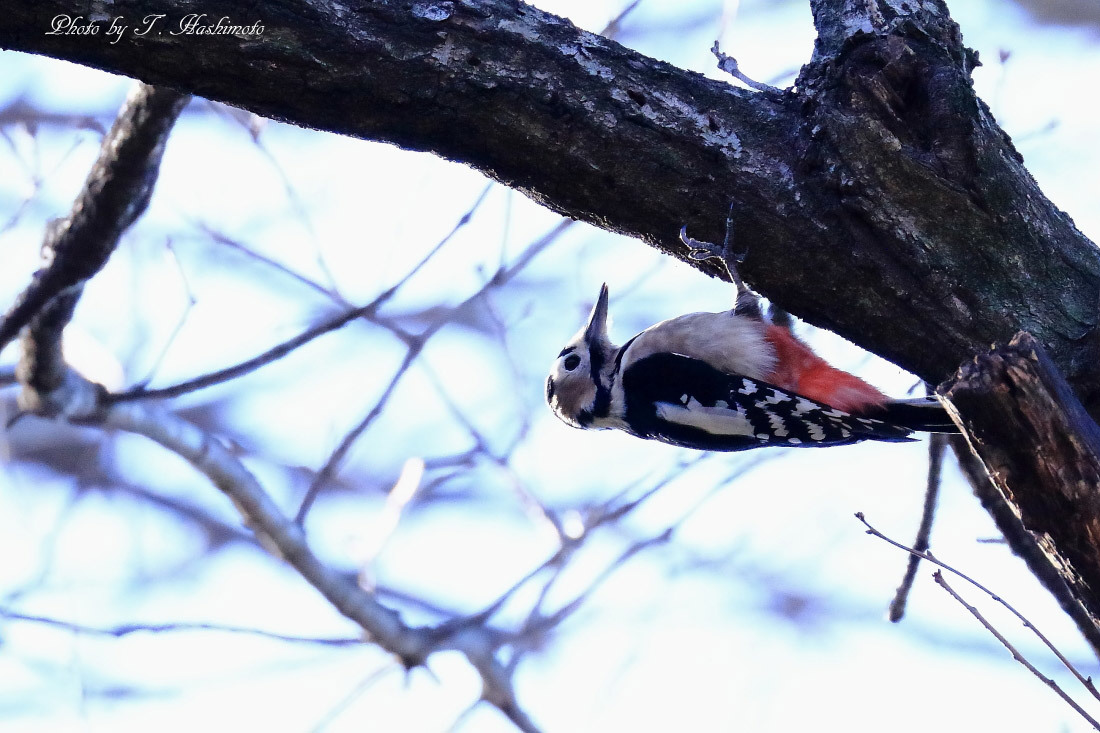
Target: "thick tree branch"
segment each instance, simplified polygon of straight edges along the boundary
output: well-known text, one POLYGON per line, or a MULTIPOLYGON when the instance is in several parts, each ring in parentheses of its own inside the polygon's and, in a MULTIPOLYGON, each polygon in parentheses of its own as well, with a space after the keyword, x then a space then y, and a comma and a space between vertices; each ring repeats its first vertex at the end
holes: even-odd
POLYGON ((698 238, 718 240, 729 202, 734 200, 740 243, 749 247, 743 273, 755 287, 797 315, 828 328, 936 383, 979 348, 1025 328, 1036 335, 1090 406, 1100 394, 1095 341, 1100 264, 1096 249, 1037 189, 1012 145, 971 89, 969 72, 975 62, 941 2, 905 3, 895 0, 814 1, 821 42, 815 61, 804 68, 797 87, 781 97, 750 92, 657 62, 515 0, 392 2, 286 0, 245 11, 229 0, 130 0, 111 3, 98 37, 45 34, 56 15, 80 16, 87 6, 74 0, 21 3, 0 18, 0 46, 60 57, 201 94, 274 118, 431 152, 472 166, 564 214, 633 236, 683 258, 676 234, 685 223, 698 238), (205 24, 225 15, 235 24, 263 23, 263 35, 171 35, 188 13, 206 13, 205 24), (160 13, 160 33, 134 34, 138 18, 160 13), (130 27, 114 45, 103 35, 115 16, 130 27), (1034 292, 1056 289, 1061 298, 1034 298, 1034 292))
POLYGON ((972 450, 980 457, 992 479, 1020 517, 1022 524, 1050 559, 1076 599, 1085 607, 1094 629, 1100 620, 1100 487, 1100 431, 1036 340, 1023 332, 1006 345, 982 355, 962 367, 953 381, 938 388, 965 428, 972 450))
MULTIPOLYGON (((68 217, 53 223, 48 229, 43 246, 44 266, 36 273, 32 282, 0 322, 0 349, 39 315, 50 301, 64 292, 77 289, 103 266, 117 245, 120 236, 145 209, 152 194, 164 148, 173 125, 189 98, 172 90, 137 85, 102 143, 100 155, 68 217)), ((79 296, 77 291, 42 319, 43 338, 58 342, 61 329, 68 320, 79 296)), ((59 366, 42 361, 42 375, 27 375, 33 381, 40 381, 45 389, 53 389, 63 370, 59 366)), ((46 345, 40 357, 45 358, 50 349, 46 345)))

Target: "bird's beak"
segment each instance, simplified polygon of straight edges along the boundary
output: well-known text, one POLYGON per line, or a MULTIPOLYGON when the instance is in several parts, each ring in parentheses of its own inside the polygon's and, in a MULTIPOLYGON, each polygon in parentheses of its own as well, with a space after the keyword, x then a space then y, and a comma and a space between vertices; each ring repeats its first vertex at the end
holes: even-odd
POLYGON ((601 288, 599 297, 590 314, 584 333, 584 342, 591 343, 608 340, 607 328, 608 308, 608 288, 605 282, 601 288))

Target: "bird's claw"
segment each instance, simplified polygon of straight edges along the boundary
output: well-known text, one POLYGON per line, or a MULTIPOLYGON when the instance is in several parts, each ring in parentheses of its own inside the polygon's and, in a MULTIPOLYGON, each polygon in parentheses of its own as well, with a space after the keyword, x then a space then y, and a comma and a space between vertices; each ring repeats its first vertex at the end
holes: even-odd
POLYGON ((686 225, 680 229, 680 239, 689 249, 687 254, 688 258, 694 261, 705 261, 711 259, 720 259, 724 261, 731 261, 738 264, 742 263, 748 252, 735 253, 728 255, 716 244, 691 238, 687 233, 686 225))

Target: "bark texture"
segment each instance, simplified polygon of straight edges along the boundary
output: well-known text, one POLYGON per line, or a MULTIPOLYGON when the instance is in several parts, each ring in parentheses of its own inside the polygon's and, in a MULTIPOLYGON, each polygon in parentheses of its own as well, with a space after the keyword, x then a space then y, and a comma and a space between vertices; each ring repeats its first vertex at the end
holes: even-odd
POLYGON ((1053 564, 1074 595, 1087 611, 1094 628, 1100 625, 1100 469, 1100 431, 1037 341, 1026 333, 1020 333, 1006 346, 999 347, 963 366, 953 380, 939 388, 965 427, 971 448, 982 461, 992 480, 1012 507, 1024 527, 1053 564))
POLYGON ((751 92, 658 62, 515 0, 393 1, 280 0, 246 4, 228 0, 40 0, 17 4, 0 15, 0 46, 67 59, 223 101, 275 119, 432 152, 476 168, 563 214, 639 238, 664 251, 684 256, 676 234, 685 223, 694 236, 718 241, 731 198, 735 203, 738 244, 750 250, 744 269, 748 282, 788 310, 937 383, 974 352, 1024 329, 1036 336, 1091 407, 1100 399, 1095 333, 1100 292, 1100 259, 1094 246, 1039 191, 1014 147, 972 90, 969 73, 976 62, 942 2, 816 0, 811 3, 820 35, 813 59, 803 70, 796 87, 781 94, 751 92), (205 14, 201 22, 263 23, 263 35, 172 35, 192 12, 205 14), (66 14, 99 24, 99 35, 46 35, 55 17, 66 14), (104 35, 115 17, 130 28, 115 44, 104 35), (154 33, 133 33, 150 14, 163 14, 154 33))

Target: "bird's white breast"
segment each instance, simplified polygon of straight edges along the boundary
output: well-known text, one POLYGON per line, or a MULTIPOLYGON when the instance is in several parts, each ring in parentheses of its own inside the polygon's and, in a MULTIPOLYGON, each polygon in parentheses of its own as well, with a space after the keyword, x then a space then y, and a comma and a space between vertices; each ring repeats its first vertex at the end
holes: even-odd
POLYGON ((777 358, 774 347, 765 338, 765 325, 758 320, 736 315, 731 310, 719 313, 691 313, 658 323, 639 334, 623 356, 622 365, 624 369, 630 364, 655 353, 667 352, 680 354, 700 360, 725 373, 742 375, 754 379, 765 380, 775 369, 777 358))

